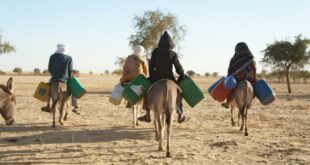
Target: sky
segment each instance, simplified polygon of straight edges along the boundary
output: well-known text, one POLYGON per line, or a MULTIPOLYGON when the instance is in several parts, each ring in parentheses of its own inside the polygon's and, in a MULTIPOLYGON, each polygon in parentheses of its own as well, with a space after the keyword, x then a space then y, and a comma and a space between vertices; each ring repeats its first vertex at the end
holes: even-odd
POLYGON ((36 68, 47 69, 49 57, 56 49, 57 43, 63 43, 69 46, 69 54, 73 59, 74 68, 82 72, 102 73, 106 70, 112 71, 118 67, 114 64, 117 57, 124 57, 132 53, 128 37, 135 32, 133 21, 134 16, 140 16, 147 10, 154 10, 159 9, 165 13, 170 12, 177 15, 180 25, 185 25, 188 32, 181 43, 181 48, 177 53, 182 55, 180 60, 185 71, 192 70, 200 74, 218 72, 222 75, 226 75, 229 61, 233 54, 235 45, 241 41, 246 42, 254 55, 260 72, 265 66, 259 62, 263 56, 262 50, 266 48, 267 44, 279 40, 287 39, 293 41, 295 36, 301 34, 305 37, 310 38, 310 1, 306 0, 219 0, 130 0, 24 0, 0 0, 0 33, 5 41, 8 41, 16 47, 17 52, 8 54, 1 54, 0 59, 0 70, 11 71, 16 67, 20 67, 26 71, 32 71, 36 68))

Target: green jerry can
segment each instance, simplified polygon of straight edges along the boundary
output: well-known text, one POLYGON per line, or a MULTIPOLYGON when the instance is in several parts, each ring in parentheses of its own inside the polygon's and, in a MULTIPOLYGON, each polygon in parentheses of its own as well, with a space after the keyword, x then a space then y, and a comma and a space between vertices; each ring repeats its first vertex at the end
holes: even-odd
POLYGON ((147 91, 151 85, 151 82, 143 75, 141 74, 139 75, 130 81, 130 83, 124 88, 123 93, 124 98, 132 105, 133 105, 140 101, 144 96, 147 91))
POLYGON ((182 91, 182 95, 183 97, 191 107, 193 107, 199 103, 199 102, 205 98, 204 93, 202 91, 194 81, 188 76, 185 77, 185 78, 178 83, 178 85, 181 89, 182 91))
POLYGON ((86 92, 84 85, 75 77, 71 77, 73 78, 68 82, 68 87, 73 97, 74 96, 76 98, 81 98, 86 92))

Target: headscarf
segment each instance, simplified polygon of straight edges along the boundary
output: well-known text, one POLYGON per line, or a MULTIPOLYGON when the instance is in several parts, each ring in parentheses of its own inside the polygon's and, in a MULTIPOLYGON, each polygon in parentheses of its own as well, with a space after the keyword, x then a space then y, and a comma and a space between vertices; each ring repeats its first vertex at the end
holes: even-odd
POLYGON ((145 55, 145 50, 143 46, 139 45, 137 45, 133 47, 133 54, 135 55, 139 55, 137 56, 143 57, 144 53, 145 55))
POLYGON ((242 70, 253 61, 254 57, 248 47, 246 43, 244 42, 239 42, 235 47, 235 53, 230 62, 228 70, 228 75, 235 74, 242 70))
POLYGON ((56 49, 55 53, 65 54, 68 50, 68 47, 64 44, 57 44, 57 51, 56 49))
POLYGON ((166 30, 163 35, 161 37, 158 44, 158 48, 161 49, 169 49, 169 50, 173 49, 175 45, 174 44, 172 39, 166 30))

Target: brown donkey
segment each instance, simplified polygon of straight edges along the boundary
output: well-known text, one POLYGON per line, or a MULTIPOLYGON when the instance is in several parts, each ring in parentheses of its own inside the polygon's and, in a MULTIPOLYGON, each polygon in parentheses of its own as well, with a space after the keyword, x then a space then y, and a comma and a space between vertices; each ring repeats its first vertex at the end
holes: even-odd
POLYGON ((9 78, 6 86, 1 84, 0 87, 0 112, 2 116, 5 120, 6 125, 12 125, 14 122, 13 114, 15 107, 16 101, 14 93, 13 84, 13 79, 11 78, 9 78))
POLYGON ((232 126, 236 125, 235 124, 233 116, 233 112, 235 107, 239 109, 238 118, 238 124, 239 126, 239 121, 240 115, 242 120, 240 131, 242 131, 244 126, 245 128, 245 136, 248 136, 247 121, 247 116, 249 107, 250 108, 253 101, 254 95, 254 91, 252 86, 250 82, 246 80, 242 80, 244 81, 240 81, 237 86, 229 96, 227 99, 228 102, 231 106, 231 118, 232 126))
MULTIPOLYGON (((51 87, 51 91, 52 105, 51 109, 53 114, 53 122, 52 127, 55 127, 55 116, 57 103, 59 102, 59 121, 60 125, 63 125, 62 119, 64 106, 65 104, 68 100, 71 94, 67 88, 67 84, 59 81, 57 82, 52 82, 51 87)), ((68 119, 67 118, 67 112, 68 106, 66 109, 66 113, 64 117, 64 120, 68 119)))
POLYGON ((154 111, 154 116, 155 134, 156 140, 159 141, 159 151, 163 151, 164 132, 166 126, 167 134, 167 143, 166 150, 167 148, 166 155, 167 157, 171 157, 170 146, 170 138, 172 131, 172 125, 174 113, 175 113, 180 102, 181 97, 180 93, 181 93, 176 83, 170 80, 164 79, 163 79, 154 83, 148 91, 146 97, 146 105, 147 105, 149 109, 154 111))

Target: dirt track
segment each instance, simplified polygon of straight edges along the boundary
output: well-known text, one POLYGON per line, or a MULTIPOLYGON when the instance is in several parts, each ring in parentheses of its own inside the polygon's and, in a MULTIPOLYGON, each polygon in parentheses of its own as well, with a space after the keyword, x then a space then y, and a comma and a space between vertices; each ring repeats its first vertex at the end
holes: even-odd
MULTIPOLYGON (((172 137, 172 158, 165 158, 165 152, 157 152, 158 144, 154 139, 154 129, 152 124, 143 123, 136 129, 132 128, 132 112, 123 106, 115 107, 108 102, 109 92, 117 81, 118 77, 97 75, 85 76, 79 77, 90 92, 79 101, 81 114, 80 116, 70 113, 64 127, 58 124, 56 129, 51 127, 52 115, 45 112, 39 112, 43 103, 34 99, 32 95, 37 84, 41 81, 46 81, 49 77, 31 76, 14 76, 17 99, 17 107, 15 113, 15 124, 9 127, 5 126, 2 117, 0 121, 0 164, 84 164, 230 164, 310 164, 310 91, 309 84, 303 84, 293 85, 294 94, 287 95, 285 84, 272 84, 278 96, 276 102, 268 106, 262 106, 257 99, 249 113, 249 136, 245 138, 244 133, 239 131, 239 127, 232 127, 230 123, 230 112, 222 107, 206 93, 206 99, 195 108, 185 107, 185 113, 192 119, 184 124, 174 123, 172 137)), ((215 79, 197 78, 196 81, 206 92, 208 87, 215 79)), ((0 83, 5 83, 9 76, 0 76, 0 83)))

